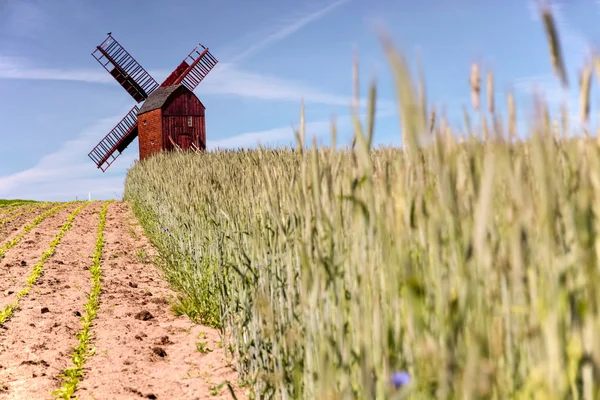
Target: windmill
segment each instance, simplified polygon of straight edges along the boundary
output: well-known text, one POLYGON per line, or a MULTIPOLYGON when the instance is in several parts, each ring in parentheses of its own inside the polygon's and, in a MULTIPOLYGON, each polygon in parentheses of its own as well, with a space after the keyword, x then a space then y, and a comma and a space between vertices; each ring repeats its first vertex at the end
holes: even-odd
POLYGON ((92 56, 104 67, 138 104, 144 102, 140 109, 136 104, 114 128, 98 143, 88 155, 103 173, 133 141, 139 136, 139 155, 142 160, 160 151, 173 149, 177 147, 185 149, 192 147, 206 149, 205 114, 205 107, 195 95, 193 91, 218 62, 208 49, 199 44, 190 53, 160 85, 149 74, 112 36, 109 31, 107 38, 92 52, 92 56))

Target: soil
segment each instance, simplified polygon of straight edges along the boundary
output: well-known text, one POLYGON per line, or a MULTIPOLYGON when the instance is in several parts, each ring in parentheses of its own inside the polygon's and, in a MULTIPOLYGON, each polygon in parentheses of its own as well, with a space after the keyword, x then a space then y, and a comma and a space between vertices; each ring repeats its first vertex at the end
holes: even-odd
POLYGON ((0 219, 4 219, 5 218, 11 214, 19 210, 23 210, 25 206, 26 205, 19 205, 17 206, 6 206, 0 207, 0 219))
MULTIPOLYGON (((0 242, 10 238, 18 233, 19 228, 34 221, 38 216, 50 209, 50 205, 42 205, 44 206, 35 207, 34 209, 4 223, 0 223, 0 242)), ((0 221, 26 209, 32 207, 31 204, 23 207, 25 208, 14 209, 7 213, 0 215, 0 221)))
MULTIPOLYGON (((92 346, 95 351, 84 366, 84 375, 75 394, 81 399, 231 399, 227 386, 217 387, 224 381, 230 382, 238 399, 247 399, 247 393, 237 385, 237 375, 225 357, 217 330, 192 323, 187 317, 173 315, 170 304, 175 295, 149 260, 155 252, 124 202, 114 202, 109 206, 104 234, 105 242, 101 265, 103 275, 99 310, 92 326, 92 346)), ((91 285, 89 267, 92 263, 102 203, 96 202, 87 205, 74 220, 71 230, 67 231, 53 256, 45 264, 44 273, 27 296, 23 297, 13 316, 0 327, 0 399, 52 399, 51 392, 60 387, 60 372, 73 364, 69 356, 77 343, 76 334, 81 328, 81 318, 91 285)), ((49 217, 25 236, 20 243, 8 251, 0 264, 0 308, 13 301, 17 292, 24 286, 34 264, 38 261, 70 214, 78 206, 74 204, 49 217)), ((30 214, 19 222, 23 225, 31 222, 36 216, 30 214)), ((0 236, 0 246, 6 240, 0 236)))

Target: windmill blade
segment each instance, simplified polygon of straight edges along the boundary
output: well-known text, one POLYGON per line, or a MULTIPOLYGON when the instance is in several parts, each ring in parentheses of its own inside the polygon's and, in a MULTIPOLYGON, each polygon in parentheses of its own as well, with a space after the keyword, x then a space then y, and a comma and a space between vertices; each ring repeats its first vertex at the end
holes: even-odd
POLYGON ((100 141, 88 155, 96 164, 98 168, 104 172, 138 135, 138 125, 137 114, 139 109, 136 104, 115 127, 100 141))
POLYGON ((105 68, 134 99, 139 103, 145 100, 151 92, 155 90, 159 85, 141 65, 109 34, 107 38, 92 52, 92 56, 105 68))
POLYGON ((209 51, 209 49, 199 44, 182 62, 160 86, 167 86, 179 84, 183 84, 185 86, 192 92, 214 67, 218 62, 214 56, 209 51))

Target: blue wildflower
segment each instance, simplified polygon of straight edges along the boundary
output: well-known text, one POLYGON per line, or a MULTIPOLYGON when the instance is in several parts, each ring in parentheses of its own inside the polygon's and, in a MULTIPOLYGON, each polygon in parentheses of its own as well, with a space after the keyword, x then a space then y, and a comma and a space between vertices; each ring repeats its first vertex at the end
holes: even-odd
POLYGON ((395 388, 397 389, 406 385, 410 382, 410 375, 406 372, 402 371, 398 371, 393 373, 392 378, 392 382, 395 388))

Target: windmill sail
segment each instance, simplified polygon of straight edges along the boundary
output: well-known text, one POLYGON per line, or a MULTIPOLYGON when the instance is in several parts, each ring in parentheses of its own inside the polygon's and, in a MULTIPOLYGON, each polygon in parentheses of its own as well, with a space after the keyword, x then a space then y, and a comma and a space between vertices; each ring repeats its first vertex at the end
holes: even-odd
POLYGON ((138 134, 137 114, 139 110, 136 104, 125 116, 94 148, 88 155, 96 164, 98 168, 105 172, 106 170, 137 136, 138 134))
POLYGON ((183 84, 185 86, 192 92, 214 67, 218 62, 214 56, 209 51, 209 49, 199 44, 183 61, 160 86, 167 86, 179 84, 183 84))
POLYGON ((92 54, 95 59, 105 68, 134 99, 139 103, 145 100, 151 92, 155 90, 159 85, 141 65, 110 35, 107 39, 97 47, 92 54))

